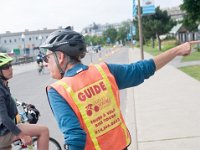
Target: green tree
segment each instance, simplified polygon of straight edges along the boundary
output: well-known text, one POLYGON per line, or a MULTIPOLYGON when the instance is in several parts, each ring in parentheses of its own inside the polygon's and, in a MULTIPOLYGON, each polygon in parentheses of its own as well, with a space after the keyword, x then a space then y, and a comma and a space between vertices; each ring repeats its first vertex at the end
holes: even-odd
POLYGON ((84 38, 85 38, 85 41, 87 45, 97 45, 101 44, 101 45, 105 44, 105 41, 102 36, 95 36, 97 35, 93 36, 86 35, 84 38))
POLYGON ((84 36, 86 44, 89 45, 91 45, 92 41, 92 36, 87 35, 85 36, 84 36))
POLYGON ((195 31, 196 30, 198 25, 200 21, 200 1, 198 0, 183 0, 183 4, 179 7, 181 7, 181 10, 186 11, 186 14, 183 21, 184 26, 186 26, 188 30, 193 31, 195 31))
POLYGON ((117 37, 116 40, 119 41, 125 42, 127 37, 127 35, 130 31, 130 22, 128 21, 124 21, 126 22, 122 22, 120 27, 119 28, 117 33, 117 37))
POLYGON ((174 22, 168 14, 167 11, 163 11, 158 7, 157 7, 154 15, 144 16, 142 20, 143 31, 144 39, 153 39, 157 38, 158 41, 159 51, 161 51, 161 42, 160 35, 162 35, 168 33, 171 29, 176 23, 177 22, 174 22))
POLYGON ((96 45, 103 44, 103 38, 99 36, 96 36, 96 35, 92 37, 92 41, 93 45, 96 45))
POLYGON ((103 32, 103 38, 106 39, 109 37, 110 38, 110 42, 113 43, 117 42, 116 41, 117 35, 117 30, 115 28, 111 27, 108 28, 108 29, 103 32))

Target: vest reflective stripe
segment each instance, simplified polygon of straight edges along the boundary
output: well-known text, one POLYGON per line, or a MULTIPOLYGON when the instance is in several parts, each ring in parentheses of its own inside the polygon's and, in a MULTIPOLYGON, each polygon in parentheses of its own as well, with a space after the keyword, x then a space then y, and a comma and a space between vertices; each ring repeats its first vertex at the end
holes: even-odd
MULTIPOLYGON (((87 116, 86 113, 86 111, 84 111, 82 112, 86 114, 84 116, 83 114, 83 119, 88 129, 90 135, 92 139, 92 141, 96 150, 101 150, 98 142, 96 138, 95 133, 94 133, 92 128, 90 127, 92 127, 90 121, 86 116, 87 116)), ((71 96, 75 101, 75 102, 79 109, 80 107, 81 109, 81 103, 79 103, 79 102, 76 98, 75 94, 69 86, 64 82, 60 80, 59 79, 58 84, 59 84, 65 88, 67 92, 68 91, 69 92, 71 96)))
MULTIPOLYGON (((97 68, 101 74, 104 79, 105 79, 106 83, 106 84, 110 85, 110 83, 104 71, 101 67, 101 66, 96 64, 95 67, 97 67, 97 68)), ((126 136, 126 141, 128 145, 130 142, 130 138, 129 138, 127 130, 125 125, 124 124, 123 122, 121 125, 122 129, 123 127, 124 133, 126 136)), ((113 92, 110 86, 109 91, 109 92, 112 96, 114 100, 115 99, 114 96, 113 92)), ((119 112, 116 114, 120 114, 120 112, 119 112)), ((120 110, 118 109, 117 109, 118 111, 120 110)))
POLYGON ((109 69, 105 63, 98 65, 93 65, 89 66, 88 70, 83 71, 72 78, 65 77, 51 85, 48 89, 53 88, 66 100, 73 110, 77 117, 80 122, 81 127, 87 134, 87 138, 85 148, 87 150, 106 150, 111 149, 120 150, 126 148, 130 143, 130 135, 126 126, 122 115, 120 109, 120 104, 118 87, 115 80, 114 76, 110 73, 109 69))

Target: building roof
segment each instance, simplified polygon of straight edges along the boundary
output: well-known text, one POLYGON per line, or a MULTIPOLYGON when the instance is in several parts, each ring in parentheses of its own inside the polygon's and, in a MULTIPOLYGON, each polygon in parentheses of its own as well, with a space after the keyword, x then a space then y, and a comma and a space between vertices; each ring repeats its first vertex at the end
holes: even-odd
MULTIPOLYGON (((30 34, 28 35, 35 34, 43 34, 47 33, 48 34, 56 30, 58 30, 56 29, 49 29, 45 28, 42 30, 38 30, 32 31, 26 30, 23 32, 17 32, 13 33, 9 31, 8 31, 5 33, 0 34, 0 37, 5 37, 18 36, 24 33, 25 34, 30 34)), ((60 28, 57 28, 59 29, 62 28, 61 26, 60 28)))
POLYGON ((172 28, 170 32, 172 34, 176 34, 182 26, 182 24, 178 24, 172 28))

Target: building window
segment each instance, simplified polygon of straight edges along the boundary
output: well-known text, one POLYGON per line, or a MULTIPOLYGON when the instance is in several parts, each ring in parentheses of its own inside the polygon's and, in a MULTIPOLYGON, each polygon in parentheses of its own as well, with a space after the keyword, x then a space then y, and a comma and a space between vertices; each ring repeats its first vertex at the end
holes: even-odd
POLYGON ((36 40, 38 40, 38 37, 36 37, 36 40))
POLYGON ((10 38, 9 42, 12 43, 12 40, 10 38))
POLYGON ((29 41, 31 41, 31 37, 30 36, 29 41))
POLYGON ((5 41, 4 39, 4 43, 7 43, 6 39, 5 41))
POLYGON ((17 41, 15 38, 14 40, 15 44, 17 41))

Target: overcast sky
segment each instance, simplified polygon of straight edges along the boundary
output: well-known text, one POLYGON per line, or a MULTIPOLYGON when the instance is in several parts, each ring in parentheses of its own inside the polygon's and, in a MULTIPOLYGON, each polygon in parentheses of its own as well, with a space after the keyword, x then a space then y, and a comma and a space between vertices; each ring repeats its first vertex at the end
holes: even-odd
MULTIPOLYGON (((33 30, 40 30, 44 28, 53 29, 57 28, 60 26, 64 27, 68 25, 73 26, 76 31, 81 31, 85 27, 94 22, 98 24, 113 23, 117 23, 128 19, 132 19, 132 0, 1 0, 0 7, 0 33, 5 33, 6 31, 17 32, 21 32, 26 29, 33 30)), ((181 4, 183 0, 154 0, 156 6, 160 6, 162 8, 177 6, 181 4)))

